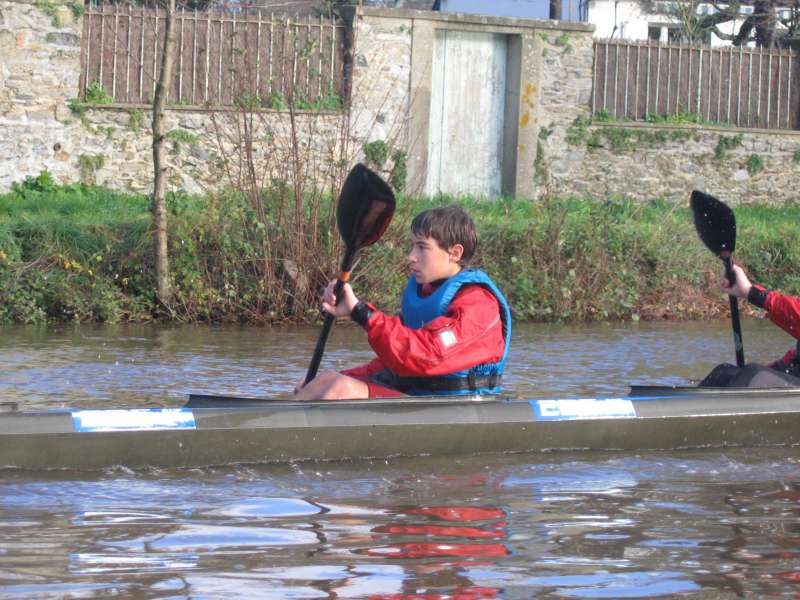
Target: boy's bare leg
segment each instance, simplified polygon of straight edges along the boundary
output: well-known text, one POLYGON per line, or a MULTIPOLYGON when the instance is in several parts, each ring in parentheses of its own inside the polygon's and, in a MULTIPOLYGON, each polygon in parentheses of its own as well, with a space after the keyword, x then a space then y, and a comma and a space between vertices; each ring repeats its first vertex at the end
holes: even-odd
POLYGON ((347 376, 335 371, 326 371, 318 376, 313 380, 295 393, 294 400, 318 400, 365 399, 369 397, 369 389, 366 383, 357 379, 347 376))

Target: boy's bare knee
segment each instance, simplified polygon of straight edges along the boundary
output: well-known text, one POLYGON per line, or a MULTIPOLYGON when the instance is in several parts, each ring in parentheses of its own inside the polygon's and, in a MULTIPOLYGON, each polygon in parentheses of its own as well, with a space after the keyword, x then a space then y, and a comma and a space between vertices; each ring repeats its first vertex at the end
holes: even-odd
POLYGON ((368 398, 368 387, 363 382, 335 371, 327 371, 322 373, 295 393, 295 400, 331 400, 368 398))
POLYGON ((367 387, 361 382, 348 376, 336 373, 338 376, 331 379, 328 386, 323 399, 335 400, 364 398, 366 396, 362 388, 367 387))
POLYGON ((302 388, 296 389, 294 397, 298 400, 302 400, 323 399, 333 380, 340 374, 335 371, 326 371, 321 373, 311 381, 304 384, 302 388))
POLYGON ((318 375, 315 381, 317 381, 318 385, 329 384, 336 379, 341 376, 337 371, 329 370, 318 375))
POLYGON ((347 381, 348 377, 341 375, 337 373, 326 381, 327 384, 322 399, 339 399, 346 398, 349 386, 347 381))

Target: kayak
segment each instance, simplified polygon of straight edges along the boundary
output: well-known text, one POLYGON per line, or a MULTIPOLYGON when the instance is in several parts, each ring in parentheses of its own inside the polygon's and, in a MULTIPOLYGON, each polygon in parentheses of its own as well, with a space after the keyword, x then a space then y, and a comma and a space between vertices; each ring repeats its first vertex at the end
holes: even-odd
POLYGON ((518 452, 671 450, 736 446, 794 445, 800 443, 800 389, 729 389, 632 386, 629 396, 594 398, 424 397, 368 400, 296 402, 286 400, 192 395, 184 406, 172 408, 78 408, 23 412, 10 403, 0 404, 0 468, 97 470, 116 466, 170 468, 304 461, 371 459, 407 456, 518 452))

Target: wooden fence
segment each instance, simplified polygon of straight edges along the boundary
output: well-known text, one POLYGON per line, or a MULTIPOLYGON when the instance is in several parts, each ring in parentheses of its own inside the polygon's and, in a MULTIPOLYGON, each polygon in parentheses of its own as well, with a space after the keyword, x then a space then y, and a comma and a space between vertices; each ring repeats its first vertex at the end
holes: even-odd
MULTIPOLYGON (((318 17, 291 18, 257 12, 248 14, 225 11, 204 12, 179 10, 176 15, 176 54, 170 102, 191 105, 232 106, 245 99, 249 104, 256 100, 261 106, 279 108, 291 101, 298 107, 334 107, 348 97, 346 81, 350 29, 340 21, 318 17)), ((82 61, 79 92, 82 97, 99 93, 101 89, 117 103, 152 103, 165 33, 165 11, 153 8, 101 4, 88 6, 83 20, 82 61)))
POLYGON ((745 127, 793 130, 800 128, 798 113, 800 109, 800 61, 792 50, 768 50, 738 47, 719 48, 612 40, 595 42, 592 109, 595 114, 604 110, 615 118, 646 119, 650 115, 670 116, 685 113, 710 121, 745 127))

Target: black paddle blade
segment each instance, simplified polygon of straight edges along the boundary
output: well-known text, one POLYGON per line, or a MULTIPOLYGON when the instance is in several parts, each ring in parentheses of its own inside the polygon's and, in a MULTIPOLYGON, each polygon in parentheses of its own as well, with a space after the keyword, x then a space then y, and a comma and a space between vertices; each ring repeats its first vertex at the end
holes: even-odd
POLYGON ((344 241, 348 248, 356 250, 373 244, 382 236, 389 224, 394 213, 396 204, 394 195, 388 184, 377 174, 364 165, 360 163, 352 168, 343 185, 337 207, 337 226, 344 241))
POLYGON ((719 256, 729 256, 735 251, 736 235, 736 225, 733 211, 723 202, 708 194, 696 190, 692 192, 690 202, 693 214, 693 221, 699 236, 708 249, 719 256))
MULTIPOLYGON (((357 164, 349 173, 343 185, 337 207, 337 227, 347 247, 341 265, 341 272, 334 289, 338 304, 342 296, 341 291, 354 265, 358 250, 374 243, 383 235, 394 213, 396 204, 394 195, 386 182, 377 174, 362 164, 357 164)), ((334 317, 327 313, 305 380, 306 384, 312 381, 317 373, 328 337, 334 322, 334 317)))
MULTIPOLYGON (((733 270, 732 254, 735 248, 736 236, 736 225, 733 211, 726 204, 707 194, 696 190, 692 192, 690 202, 693 214, 693 220, 699 236, 705 246, 724 261, 726 276, 732 286, 735 281, 735 276, 733 270)), ((741 328, 738 310, 738 301, 736 297, 729 296, 737 366, 744 367, 744 359, 741 328)))

